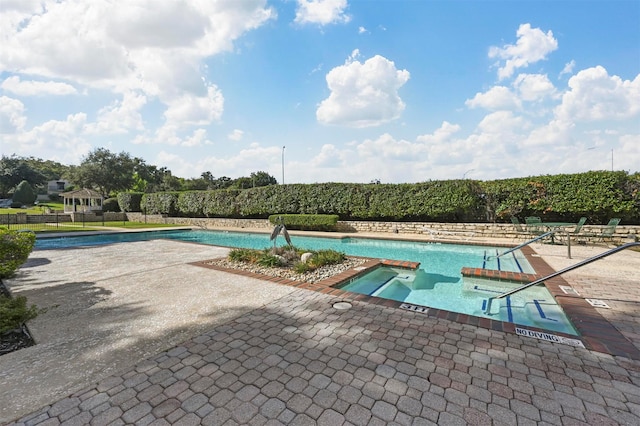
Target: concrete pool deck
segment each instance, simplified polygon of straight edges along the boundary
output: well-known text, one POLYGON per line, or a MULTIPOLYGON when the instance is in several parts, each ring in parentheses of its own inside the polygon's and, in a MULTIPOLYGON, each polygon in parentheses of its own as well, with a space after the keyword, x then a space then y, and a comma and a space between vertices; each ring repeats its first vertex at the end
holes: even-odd
MULTIPOLYGON (((171 241, 153 241, 68 250, 35 250, 16 278, 4 282, 15 293, 48 310, 29 324, 38 345, 0 357, 0 424, 16 420, 28 424, 331 424, 534 424, 640 424, 640 361, 633 360, 360 301, 352 301, 352 309, 337 309, 332 306, 340 297, 198 267, 189 263, 222 256, 228 249, 171 241)), ((634 345, 640 349, 640 253, 628 250, 566 274, 565 278, 582 297, 604 300, 612 309, 597 309, 634 345)), ((573 260, 566 259, 566 247, 535 244, 535 251, 556 270, 605 250, 601 247, 573 247, 573 260)))

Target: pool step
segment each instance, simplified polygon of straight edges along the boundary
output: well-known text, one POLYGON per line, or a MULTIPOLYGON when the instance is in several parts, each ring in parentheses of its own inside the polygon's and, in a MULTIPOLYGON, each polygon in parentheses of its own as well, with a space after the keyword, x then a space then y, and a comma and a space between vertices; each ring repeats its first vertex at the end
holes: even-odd
POLYGON ((560 307, 556 303, 548 302, 543 299, 533 299, 532 301, 525 304, 525 308, 529 317, 535 322, 540 324, 549 323, 558 323, 562 317, 562 312, 560 307))
MULTIPOLYGON (((482 269, 487 269, 487 263, 491 258, 495 259, 497 266, 494 270, 502 271, 501 264, 501 258, 497 249, 495 255, 488 255, 487 250, 484 251, 484 256, 483 260, 482 269)), ((508 254, 514 259, 512 260, 520 273, 523 273, 524 271, 514 251, 508 254)))

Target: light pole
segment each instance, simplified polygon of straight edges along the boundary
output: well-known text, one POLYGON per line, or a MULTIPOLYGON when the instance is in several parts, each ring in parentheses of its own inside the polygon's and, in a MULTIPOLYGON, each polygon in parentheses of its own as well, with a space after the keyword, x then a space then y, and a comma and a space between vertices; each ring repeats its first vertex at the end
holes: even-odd
POLYGON ((282 149, 282 184, 284 185, 285 174, 284 169, 284 160, 285 146, 283 146, 282 149))
POLYGON ((611 170, 613 173, 614 169, 614 163, 613 163, 614 161, 613 157, 614 151, 615 150, 611 149, 611 170))
POLYGON ((466 177, 466 175, 472 171, 476 170, 474 169, 470 169, 466 171, 463 175, 462 179, 464 180, 466 177))

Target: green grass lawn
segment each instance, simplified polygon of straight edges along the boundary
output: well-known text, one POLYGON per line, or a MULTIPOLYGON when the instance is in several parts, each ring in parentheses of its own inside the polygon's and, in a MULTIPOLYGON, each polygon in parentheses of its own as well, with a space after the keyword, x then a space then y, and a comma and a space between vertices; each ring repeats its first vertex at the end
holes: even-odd
POLYGON ((38 233, 83 232, 84 231, 96 231, 105 230, 105 228, 141 229, 165 228, 170 227, 174 227, 177 225, 121 221, 106 221, 104 222, 69 222, 59 223, 57 227, 55 224, 30 223, 28 224, 12 224, 9 229, 16 230, 28 230, 38 233))
POLYGON ((45 214, 47 207, 51 212, 56 210, 63 211, 64 207, 63 203, 46 202, 45 204, 44 202, 37 205, 26 208, 0 208, 0 214, 14 214, 18 213, 37 214, 45 214))

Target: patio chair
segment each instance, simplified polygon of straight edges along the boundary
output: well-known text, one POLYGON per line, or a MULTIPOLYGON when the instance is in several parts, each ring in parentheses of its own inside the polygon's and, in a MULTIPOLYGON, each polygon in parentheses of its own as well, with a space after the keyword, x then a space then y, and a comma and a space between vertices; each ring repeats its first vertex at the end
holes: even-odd
POLYGON ((511 216, 511 221, 513 225, 514 225, 516 230, 519 235, 522 235, 526 238, 529 234, 529 233, 523 226, 520 222, 517 217, 513 216, 511 216))
POLYGON ((598 237, 598 241, 604 242, 606 238, 607 239, 611 240, 613 239, 613 235, 618 224, 620 223, 621 219, 619 218, 612 218, 608 223, 602 230, 602 231, 598 237))
POLYGON ((593 242, 605 242, 606 239, 613 240, 613 235, 617 227, 621 220, 620 218, 612 218, 602 229, 600 233, 582 234, 582 236, 587 237, 595 238, 593 242))
POLYGON ((528 233, 535 236, 543 235, 544 231, 540 217, 530 216, 525 218, 525 222, 527 226, 528 233))
MULTIPOLYGON (((587 220, 587 217, 581 217, 573 230, 567 232, 568 238, 576 238, 576 241, 578 237, 579 237, 583 227, 587 220)), ((563 241, 563 237, 566 235, 562 233, 558 233, 556 236, 559 240, 563 241)))

